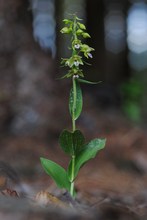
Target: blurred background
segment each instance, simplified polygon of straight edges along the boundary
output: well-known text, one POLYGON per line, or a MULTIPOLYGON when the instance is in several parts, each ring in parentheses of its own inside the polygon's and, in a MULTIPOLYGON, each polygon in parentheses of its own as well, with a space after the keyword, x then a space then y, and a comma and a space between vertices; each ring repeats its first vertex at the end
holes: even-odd
MULTIPOLYGON (((68 95, 71 83, 66 80, 55 80, 67 71, 60 67, 60 58, 70 56, 70 50, 68 50, 69 40, 66 36, 61 36, 60 31, 63 25, 62 18, 68 18, 70 13, 76 13, 84 22, 92 38, 86 41, 91 46, 95 48, 91 62, 92 66, 85 66, 86 79, 101 81, 103 82, 97 86, 83 86, 85 97, 85 111, 95 108, 98 116, 100 111, 110 114, 121 114, 132 123, 146 127, 147 119, 147 104, 146 100, 147 90, 147 79, 146 75, 147 65, 147 6, 146 1, 128 0, 122 0, 118 1, 114 0, 107 1, 107 0, 92 1, 86 0, 32 0, 28 1, 18 0, 9 1, 0 1, 0 131, 1 135, 8 133, 15 135, 34 135, 47 136, 52 133, 56 135, 63 126, 69 126, 70 120, 67 109, 68 95)), ((90 123, 90 115, 87 123, 83 113, 79 123, 83 124, 90 123)))
POLYGON ((39 159, 41 155, 51 159, 66 167, 69 160, 63 153, 58 145, 58 138, 61 131, 66 128, 71 130, 71 120, 68 108, 68 101, 71 84, 69 79, 60 80, 58 79, 66 73, 66 69, 62 68, 60 64, 61 57, 65 58, 70 56, 69 43, 69 38, 61 34, 60 30, 63 26, 62 20, 69 17, 71 13, 77 13, 78 17, 82 18, 91 37, 85 42, 95 49, 93 57, 90 61, 92 65, 84 66, 85 79, 103 82, 96 85, 82 85, 84 101, 83 111, 77 122, 77 127, 81 129, 87 140, 97 137, 101 138, 106 137, 107 141, 106 148, 86 169, 82 168, 81 177, 77 185, 84 194, 87 190, 86 198, 92 199, 93 204, 101 196, 109 196, 127 202, 133 206, 147 200, 147 137, 146 132, 147 122, 147 0, 100 0, 96 1, 84 0, 0 0, 0 6, 0 160, 7 161, 15 167, 23 177, 28 176, 30 181, 35 178, 34 184, 49 184, 50 179, 42 170, 39 159), (98 167, 95 172, 94 167, 98 167))

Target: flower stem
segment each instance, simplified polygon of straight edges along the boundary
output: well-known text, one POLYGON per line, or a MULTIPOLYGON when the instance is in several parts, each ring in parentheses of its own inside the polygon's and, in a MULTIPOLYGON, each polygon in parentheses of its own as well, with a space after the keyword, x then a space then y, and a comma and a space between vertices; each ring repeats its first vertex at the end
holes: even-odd
POLYGON ((73 35, 75 41, 77 38, 76 29, 77 27, 76 16, 74 16, 73 27, 73 35))

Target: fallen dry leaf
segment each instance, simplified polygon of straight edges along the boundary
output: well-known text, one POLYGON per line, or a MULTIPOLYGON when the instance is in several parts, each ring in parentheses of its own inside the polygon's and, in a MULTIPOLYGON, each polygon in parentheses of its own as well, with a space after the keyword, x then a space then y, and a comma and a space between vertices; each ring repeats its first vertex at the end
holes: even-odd
POLYGON ((0 191, 0 194, 5 196, 18 197, 19 197, 19 194, 14 190, 9 189, 5 189, 5 190, 0 191))
POLYGON ((47 206, 49 205, 61 208, 67 208, 68 206, 68 204, 64 202, 55 196, 46 191, 42 191, 38 193, 37 194, 35 198, 35 202, 40 205, 43 206, 47 206))

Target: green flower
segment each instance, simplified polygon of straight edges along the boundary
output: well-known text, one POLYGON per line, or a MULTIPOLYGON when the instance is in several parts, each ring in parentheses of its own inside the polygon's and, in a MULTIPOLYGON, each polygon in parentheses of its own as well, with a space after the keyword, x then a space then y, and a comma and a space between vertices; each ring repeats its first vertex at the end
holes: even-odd
POLYGON ((65 66, 69 66, 70 68, 74 67, 72 66, 79 67, 79 65, 83 65, 82 57, 78 55, 74 55, 68 59, 64 59, 64 61, 63 61, 65 64, 65 66))
POLYGON ((77 61, 74 61, 74 64, 77 68, 80 64, 79 61, 75 60, 77 61))
POLYGON ((87 46, 89 45, 83 44, 81 46, 81 50, 79 51, 83 52, 85 57, 88 58, 90 57, 91 59, 92 57, 91 51, 94 51, 94 48, 87 46))
POLYGON ((73 40, 72 45, 73 48, 76 49, 80 49, 81 45, 81 41, 77 39, 75 40, 73 40))
POLYGON ((80 48, 80 44, 75 44, 74 47, 75 49, 79 49, 80 48))
POLYGON ((61 29, 61 33, 65 34, 69 34, 71 37, 71 45, 69 48, 72 52, 70 57, 62 59, 61 63, 64 66, 68 67, 69 69, 68 73, 64 76, 68 78, 73 76, 74 75, 81 76, 79 77, 84 77, 83 72, 80 68, 80 65, 84 65, 84 61, 83 57, 86 57, 87 59, 92 58, 92 53, 90 52, 94 51, 94 49, 86 44, 83 44, 82 42, 82 38, 88 38, 91 36, 86 32, 86 28, 85 25, 80 22, 81 18, 80 20, 75 14, 73 18, 74 19, 64 19, 63 21, 65 25, 66 26, 61 29))

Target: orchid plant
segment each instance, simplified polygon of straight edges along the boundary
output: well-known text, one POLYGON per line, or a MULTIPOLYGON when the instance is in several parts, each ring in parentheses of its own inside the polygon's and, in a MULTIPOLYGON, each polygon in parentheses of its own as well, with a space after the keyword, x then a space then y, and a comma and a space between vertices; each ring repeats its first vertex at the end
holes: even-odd
POLYGON ((82 132, 78 128, 77 130, 76 121, 81 114, 83 105, 83 100, 81 86, 82 83, 97 84, 97 82, 91 82, 84 79, 84 74, 81 66, 87 63, 83 60, 86 59, 92 58, 92 53, 94 49, 83 42, 86 38, 90 38, 90 36, 87 32, 85 26, 77 16, 73 15, 71 19, 64 19, 63 21, 65 25, 61 30, 62 34, 71 35, 71 44, 69 49, 71 50, 71 57, 67 58, 62 58, 61 63, 64 67, 68 67, 68 72, 61 78, 69 78, 72 82, 72 86, 69 97, 69 110, 71 117, 72 123, 72 127, 71 131, 64 129, 61 133, 59 137, 59 143, 62 149, 66 154, 70 156, 70 161, 67 169, 64 168, 51 160, 43 158, 40 158, 43 167, 45 171, 55 182, 58 187, 66 189, 70 193, 73 198, 76 194, 75 185, 75 180, 79 172, 81 167, 88 161, 96 156, 99 151, 105 147, 106 139, 100 139, 96 138, 92 140, 88 143, 85 142, 85 138, 82 132))

